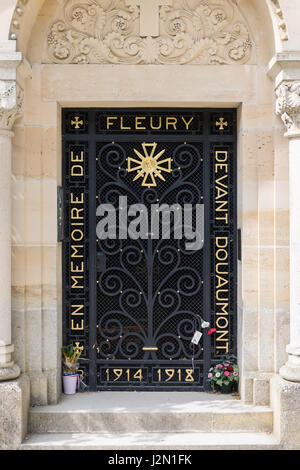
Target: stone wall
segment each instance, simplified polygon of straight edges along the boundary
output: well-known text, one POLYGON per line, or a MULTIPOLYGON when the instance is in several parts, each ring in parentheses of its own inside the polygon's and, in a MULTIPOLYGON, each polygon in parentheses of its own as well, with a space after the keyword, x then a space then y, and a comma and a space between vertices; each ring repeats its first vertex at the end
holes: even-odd
MULTIPOLYGON (((279 73, 278 65, 274 66, 274 74, 268 75, 268 64, 275 53, 286 53, 299 47, 299 32, 296 19, 299 14, 298 0, 241 0, 236 3, 251 40, 251 55, 241 62, 210 66, 208 62, 179 65, 159 65, 153 59, 150 66, 144 63, 136 65, 111 63, 94 60, 92 64, 59 63, 49 58, 47 41, 55 19, 60 18, 61 3, 54 0, 20 0, 21 11, 12 13, 17 1, 5 0, 5 5, 0 7, 0 24, 3 23, 2 34, 6 34, 0 52, 5 50, 7 38, 17 39, 17 47, 27 58, 19 68, 17 78, 24 91, 24 116, 14 126, 12 162, 12 341, 15 346, 14 360, 29 377, 31 386, 31 403, 35 405, 57 403, 60 395, 60 354, 62 326, 61 309, 61 247, 57 240, 57 223, 56 210, 57 186, 61 181, 61 108, 66 106, 115 107, 215 107, 238 107, 238 224, 242 231, 242 260, 239 265, 239 361, 242 372, 241 394, 244 401, 267 405, 270 394, 270 379, 287 360, 286 345, 289 340, 289 142, 284 136, 284 126, 275 112, 274 75, 279 73), (7 21, 8 4, 14 21, 8 34, 7 21)), ((290 57, 289 63, 294 72, 289 79, 297 79, 299 59, 290 57)))

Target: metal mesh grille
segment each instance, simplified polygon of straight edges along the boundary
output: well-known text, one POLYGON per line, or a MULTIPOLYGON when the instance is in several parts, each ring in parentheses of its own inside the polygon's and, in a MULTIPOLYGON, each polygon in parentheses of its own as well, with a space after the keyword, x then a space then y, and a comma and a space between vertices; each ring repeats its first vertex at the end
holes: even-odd
MULTIPOLYGON (((63 110, 63 135, 64 235, 63 249, 64 305, 64 342, 74 343, 83 350, 82 373, 90 390, 111 389, 205 389, 208 368, 222 357, 236 352, 236 185, 235 112, 230 110, 137 110, 68 110, 63 110), (195 229, 195 205, 205 203, 205 226, 204 249, 189 252, 185 247, 186 239, 176 240, 173 234, 176 217, 171 210, 171 239, 162 239, 162 228, 157 239, 151 239, 151 219, 148 215, 149 235, 147 239, 96 239, 96 227, 101 218, 95 215, 99 204, 111 204, 118 208, 120 195, 127 198, 127 205, 143 204, 150 213, 151 204, 191 204, 193 208, 192 228, 195 229), (128 171, 128 159, 137 159, 137 152, 143 155, 145 143, 150 146, 155 144, 155 154, 162 153, 162 159, 172 161, 163 163, 162 179, 158 178, 155 186, 145 185, 152 180, 143 180, 144 175, 137 177, 137 171, 128 171), (72 265, 74 250, 72 216, 74 208, 83 208, 84 216, 82 228, 84 236, 77 249, 84 265, 82 289, 72 289, 72 265), (218 330, 216 335, 203 337, 198 346, 191 347, 191 339, 195 330, 200 328, 199 314, 218 330), (74 315, 74 305, 83 305, 74 315), (83 199, 83 206, 71 203, 83 199), (225 257, 227 265, 217 258, 225 257), (193 371, 192 356, 195 360, 193 371)), ((116 220, 117 235, 120 228, 119 209, 116 220)), ((136 217, 128 217, 129 223, 136 217)))

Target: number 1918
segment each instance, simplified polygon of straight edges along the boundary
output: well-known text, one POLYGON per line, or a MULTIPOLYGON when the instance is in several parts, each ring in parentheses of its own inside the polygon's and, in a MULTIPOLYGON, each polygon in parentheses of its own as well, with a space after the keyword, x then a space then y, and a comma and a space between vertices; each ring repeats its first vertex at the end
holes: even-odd
POLYGON ((154 372, 154 380, 160 382, 170 382, 168 381, 177 382, 194 382, 193 369, 179 369, 181 368, 171 369, 167 368, 165 369, 156 369, 154 372))

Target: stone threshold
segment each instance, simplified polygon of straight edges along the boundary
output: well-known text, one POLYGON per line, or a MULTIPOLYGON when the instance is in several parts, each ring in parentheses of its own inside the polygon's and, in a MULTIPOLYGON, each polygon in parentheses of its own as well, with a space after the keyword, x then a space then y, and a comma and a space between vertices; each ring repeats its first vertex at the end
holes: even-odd
POLYGON ((90 434, 86 433, 72 434, 65 433, 47 434, 36 434, 28 436, 20 447, 20 450, 215 450, 278 450, 280 447, 273 435, 269 433, 181 433, 142 433, 131 432, 127 433, 100 433, 90 434))
POLYGON ((63 395, 58 405, 31 408, 29 414, 29 429, 31 433, 100 433, 104 432, 121 433, 134 432, 216 432, 271 432, 273 428, 273 413, 269 407, 246 405, 231 395, 222 395, 209 393, 189 392, 108 392, 90 393, 85 392, 70 396, 63 395))

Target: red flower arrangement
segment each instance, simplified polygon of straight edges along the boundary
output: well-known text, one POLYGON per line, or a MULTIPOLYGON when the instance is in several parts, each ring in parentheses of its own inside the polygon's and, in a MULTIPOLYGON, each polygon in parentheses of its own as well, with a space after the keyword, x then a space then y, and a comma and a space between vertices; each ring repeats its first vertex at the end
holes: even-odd
POLYGON ((213 367, 210 368, 208 375, 208 379, 214 392, 216 388, 221 388, 224 386, 229 387, 231 392, 235 385, 239 383, 239 374, 238 369, 239 371, 238 365, 231 362, 225 362, 217 364, 213 367))

